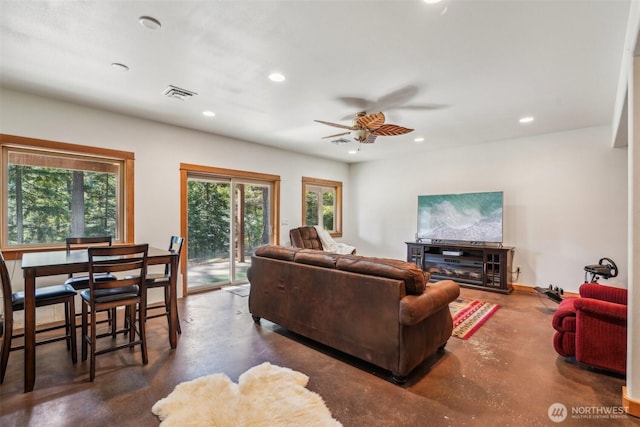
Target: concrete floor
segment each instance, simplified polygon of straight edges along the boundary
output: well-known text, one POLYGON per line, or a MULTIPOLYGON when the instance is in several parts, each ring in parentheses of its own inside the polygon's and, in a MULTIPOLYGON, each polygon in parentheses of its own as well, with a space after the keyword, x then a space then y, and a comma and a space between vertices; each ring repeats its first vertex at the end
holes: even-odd
POLYGON ((182 333, 176 350, 169 349, 165 322, 161 318, 148 321, 149 364, 142 367, 139 352, 126 350, 99 356, 95 383, 88 383, 88 362, 71 363, 63 342, 39 347, 37 351, 37 378, 34 392, 23 394, 22 352, 12 353, 6 378, 0 389, 0 426, 155 426, 159 420, 149 411, 155 402, 170 393, 177 383, 220 371, 235 381, 242 372, 265 361, 297 370, 310 376, 308 388, 320 394, 335 417, 345 426, 495 426, 595 425, 640 426, 640 419, 625 415, 614 417, 604 414, 620 410, 624 379, 580 368, 557 356, 553 349, 551 319, 556 304, 535 294, 516 291, 510 296, 462 288, 461 296, 498 303, 502 307, 469 341, 451 338, 443 355, 435 356, 417 368, 404 386, 398 386, 388 381, 386 372, 296 336, 263 319, 261 326, 254 324, 248 311, 247 296, 222 290, 192 295, 179 302, 182 333), (552 422, 548 415, 549 406, 556 403, 564 404, 570 415, 561 423, 552 422))

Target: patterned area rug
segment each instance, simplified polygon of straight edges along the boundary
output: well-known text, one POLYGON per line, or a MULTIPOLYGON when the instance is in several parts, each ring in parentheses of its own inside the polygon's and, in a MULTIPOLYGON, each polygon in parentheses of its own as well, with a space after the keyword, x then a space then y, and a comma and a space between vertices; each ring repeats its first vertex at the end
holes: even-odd
POLYGON ((480 301, 462 298, 458 298, 449 305, 453 320, 453 329, 452 336, 462 339, 469 339, 500 307, 499 305, 480 301))

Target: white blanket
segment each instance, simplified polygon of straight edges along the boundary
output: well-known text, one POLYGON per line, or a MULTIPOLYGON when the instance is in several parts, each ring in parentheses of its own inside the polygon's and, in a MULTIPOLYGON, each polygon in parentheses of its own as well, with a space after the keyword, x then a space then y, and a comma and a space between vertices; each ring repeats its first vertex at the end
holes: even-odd
POLYGON ((321 227, 317 225, 313 227, 317 230, 318 235, 323 247, 323 250, 329 252, 334 252, 340 254, 351 254, 355 249, 355 247, 343 243, 339 243, 334 240, 328 232, 321 227))

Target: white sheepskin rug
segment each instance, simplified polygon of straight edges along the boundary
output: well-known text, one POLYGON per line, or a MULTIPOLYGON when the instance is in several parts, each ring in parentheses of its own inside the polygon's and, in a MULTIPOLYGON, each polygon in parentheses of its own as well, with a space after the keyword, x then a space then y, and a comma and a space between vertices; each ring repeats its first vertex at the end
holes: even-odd
POLYGON ((180 384, 166 397, 160 400, 152 407, 152 412, 162 421, 160 427, 183 426, 232 427, 319 426, 341 426, 342 424, 334 419, 320 396, 305 388, 310 377, 299 372, 265 362, 248 370, 239 377, 237 385, 224 374, 213 374, 180 384))

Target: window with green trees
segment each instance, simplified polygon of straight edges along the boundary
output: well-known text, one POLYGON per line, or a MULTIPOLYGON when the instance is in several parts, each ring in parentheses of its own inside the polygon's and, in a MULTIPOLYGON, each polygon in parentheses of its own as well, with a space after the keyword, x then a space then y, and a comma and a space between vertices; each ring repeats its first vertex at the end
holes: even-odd
POLYGON ((324 180, 314 178, 302 177, 303 195, 303 224, 307 226, 320 225, 332 235, 338 237, 342 235, 342 224, 341 220, 342 214, 342 183, 337 181, 324 180))
POLYGON ((2 145, 2 167, 3 184, 2 191, 3 207, 2 218, 4 223, 2 241, 3 248, 61 245, 67 236, 93 236, 112 235, 116 241, 123 241, 125 222, 123 218, 125 160, 91 155, 85 153, 43 149, 34 147, 2 145))
POLYGON ((198 260, 213 257, 227 256, 229 252, 229 237, 231 220, 230 203, 230 185, 226 183, 211 182, 191 178, 188 182, 188 235, 189 239, 188 260, 198 260))
POLYGON ((254 185, 242 183, 234 183, 233 187, 237 193, 234 199, 237 221, 231 221, 231 183, 202 180, 192 178, 188 182, 188 233, 189 239, 188 260, 197 260, 209 257, 223 257, 228 255, 230 248, 230 229, 232 222, 237 227, 234 233, 238 238, 242 238, 241 246, 246 249, 237 256, 251 255, 256 247, 270 242, 270 231, 271 227, 269 187, 264 185, 254 185))

